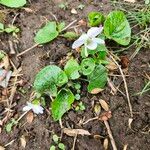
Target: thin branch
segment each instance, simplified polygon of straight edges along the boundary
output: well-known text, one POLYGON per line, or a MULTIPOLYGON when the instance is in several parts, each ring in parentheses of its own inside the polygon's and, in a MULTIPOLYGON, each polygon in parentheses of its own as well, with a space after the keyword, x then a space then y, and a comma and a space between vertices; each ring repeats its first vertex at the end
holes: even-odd
POLYGON ((17 57, 18 57, 28 52, 38 46, 40 44, 36 44, 31 47, 18 54, 17 57))
POLYGON ((76 20, 73 21, 68 25, 60 32, 62 32, 66 30, 70 27, 75 23, 78 21, 76 20))
POLYGON ((111 58, 118 67, 123 79, 124 83, 124 85, 125 89, 128 102, 130 112, 131 118, 133 118, 133 114, 132 107, 129 95, 127 84, 125 76, 120 66, 116 60, 114 58, 110 52, 109 53, 111 58))
POLYGON ((74 138, 73 146, 71 150, 75 150, 75 144, 77 139, 77 135, 79 134, 76 134, 74 138))
POLYGON ((96 120, 100 117, 93 117, 95 118, 91 118, 86 121, 82 123, 84 125, 91 121, 96 120))
POLYGON ((113 148, 113 150, 117 150, 117 149, 114 138, 113 137, 110 127, 108 121, 104 121, 104 123, 106 127, 110 140, 113 148))
POLYGON ((25 111, 17 120, 18 123, 30 110, 29 111, 25 111))

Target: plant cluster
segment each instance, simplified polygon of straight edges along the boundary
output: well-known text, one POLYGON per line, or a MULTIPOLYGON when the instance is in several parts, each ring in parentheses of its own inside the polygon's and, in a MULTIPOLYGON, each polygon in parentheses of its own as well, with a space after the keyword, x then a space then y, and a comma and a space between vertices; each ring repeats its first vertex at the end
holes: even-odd
MULTIPOLYGON (((52 116, 55 121, 60 120, 64 113, 70 109, 75 99, 78 100, 80 99, 80 94, 75 91, 76 88, 74 86, 70 86, 70 83, 76 83, 81 76, 86 79, 88 84, 87 91, 92 94, 96 94, 102 91, 107 83, 108 73, 106 66, 109 62, 107 60, 107 55, 108 51, 105 44, 105 40, 109 39, 114 41, 120 44, 125 46, 129 44, 131 37, 131 29, 129 24, 123 12, 119 11, 111 11, 109 15, 104 17, 104 15, 98 12, 91 12, 88 16, 89 24, 91 27, 88 32, 83 34, 73 43, 72 48, 75 49, 81 46, 81 57, 80 61, 75 58, 71 57, 65 64, 64 68, 61 68, 55 65, 49 65, 44 68, 36 75, 34 83, 34 88, 37 93, 39 100, 42 95, 46 94, 54 98, 51 103, 52 116)), ((38 31, 34 39, 37 44, 44 44, 49 42, 53 40, 60 35, 67 35, 66 38, 72 37, 75 38, 75 33, 69 32, 62 34, 62 31, 64 27, 64 23, 59 24, 55 22, 48 22, 45 26, 38 31)), ((81 110, 85 109, 83 104, 79 102, 79 107, 76 109, 79 110, 81 106, 81 110)), ((81 89, 77 89, 78 91, 81 89)))
POLYGON ((57 148, 60 150, 65 150, 65 145, 60 141, 60 137, 58 137, 55 133, 52 138, 54 143, 56 143, 50 146, 50 150, 55 150, 57 148))
MULTIPOLYGON (((83 77, 87 82, 87 91, 92 94, 96 94, 102 91, 105 87, 107 83, 108 75, 108 71, 106 66, 109 62, 107 58, 108 51, 104 40, 112 40, 121 45, 125 46, 129 44, 131 39, 131 30, 130 26, 126 17, 122 11, 112 11, 106 16, 99 12, 93 12, 89 13, 88 18, 88 23, 91 28, 89 29, 87 33, 83 33, 72 45, 72 49, 80 48, 81 54, 80 60, 72 57, 68 60, 63 68, 55 65, 49 65, 44 68, 36 75, 34 83, 34 88, 37 94, 35 99, 32 103, 28 103, 23 109, 25 111, 33 110, 37 114, 43 113, 43 110, 39 103, 43 100, 43 96, 46 94, 50 96, 52 100, 51 105, 52 116, 55 121, 60 120, 64 113, 70 109, 75 99, 78 101, 81 97, 81 86, 79 82, 80 77, 83 77)), ((60 23, 53 21, 48 21, 45 26, 40 29, 36 34, 34 38, 36 45, 42 45, 51 41, 55 39, 59 36, 71 39, 75 39, 79 36, 74 32, 68 32, 64 33, 65 25, 64 21, 60 23)), ((26 4, 26 0, 0 0, 0 4, 9 7, 16 8, 24 6, 26 4)), ((15 33, 19 32, 19 29, 15 27, 4 28, 4 24, 0 24, 0 32, 4 32, 15 33)), ((84 104, 81 101, 75 109, 76 110, 84 110, 85 108, 84 104)), ((65 9, 67 8, 67 4, 61 6, 61 8, 65 9)))
POLYGON ((13 25, 8 25, 8 27, 4 27, 6 26, 2 23, 0 23, 0 33, 4 32, 8 33, 12 33, 13 36, 17 37, 17 33, 21 30, 20 29, 13 25))

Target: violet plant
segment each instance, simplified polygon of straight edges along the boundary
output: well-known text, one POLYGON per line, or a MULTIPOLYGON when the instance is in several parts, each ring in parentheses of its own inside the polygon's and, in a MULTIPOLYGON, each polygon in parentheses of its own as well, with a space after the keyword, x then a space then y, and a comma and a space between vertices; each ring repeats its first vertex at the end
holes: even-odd
MULTIPOLYGON (((70 83, 77 83, 80 77, 85 78, 88 84, 87 91, 92 94, 96 94, 100 92, 105 89, 106 83, 107 85, 108 71, 106 67, 105 67, 108 62, 106 61, 108 51, 105 44, 105 40, 110 39, 108 40, 113 40, 117 43, 125 46, 130 43, 131 35, 131 29, 126 17, 123 12, 119 11, 112 11, 105 17, 99 12, 90 13, 88 19, 89 19, 89 23, 92 27, 88 31, 88 32, 81 35, 78 39, 73 42, 72 48, 75 49, 81 47, 81 57, 80 61, 73 57, 69 60, 67 62, 63 69, 55 65, 49 65, 44 68, 36 75, 34 83, 34 88, 38 96, 36 98, 40 101, 42 97, 46 94, 52 99, 51 106, 52 117, 56 121, 60 120, 67 111, 72 108, 72 105, 75 99, 79 100, 80 96, 76 95, 75 88, 70 87, 70 83)), ((34 39, 37 44, 44 44, 49 42, 57 38, 60 34, 62 37, 62 32, 64 27, 64 23, 59 24, 55 22, 48 22, 45 26, 38 31, 34 39)), ((23 109, 30 109, 35 110, 33 105, 28 105, 23 109)), ((76 37, 72 33, 66 34, 66 32, 64 37, 76 37)), ((44 112, 39 106, 39 113, 44 112)))

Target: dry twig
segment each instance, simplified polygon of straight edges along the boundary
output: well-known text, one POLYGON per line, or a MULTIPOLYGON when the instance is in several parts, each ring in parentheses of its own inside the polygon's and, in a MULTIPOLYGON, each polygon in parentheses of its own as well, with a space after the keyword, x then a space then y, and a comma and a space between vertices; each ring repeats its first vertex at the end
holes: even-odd
POLYGON ((18 57, 24 54, 38 46, 40 44, 36 44, 31 47, 18 54, 17 57, 18 57))
POLYGON ((125 89, 128 102, 130 112, 131 118, 133 118, 133 114, 132 107, 129 95, 127 84, 125 76, 120 66, 116 60, 115 60, 113 55, 109 52, 111 58, 118 67, 123 79, 124 83, 124 85, 125 89))
POLYGON ((104 123, 106 127, 110 140, 113 148, 113 150, 117 150, 117 148, 112 134, 108 121, 105 120, 104 123))
POLYGON ((74 138, 73 146, 71 150, 74 150, 75 149, 75 145, 77 138, 77 133, 74 138))
POLYGON ((86 121, 82 123, 84 125, 91 121, 96 120, 99 118, 98 115, 97 117, 91 118, 86 121))
POLYGON ((75 23, 78 21, 76 20, 73 21, 68 25, 60 32, 62 32, 66 30, 70 27, 75 23))

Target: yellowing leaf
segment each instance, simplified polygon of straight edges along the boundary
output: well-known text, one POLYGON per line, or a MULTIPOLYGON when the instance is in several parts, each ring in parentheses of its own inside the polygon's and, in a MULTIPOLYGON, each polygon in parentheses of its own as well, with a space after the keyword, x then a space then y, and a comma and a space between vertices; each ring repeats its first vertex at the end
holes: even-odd
POLYGON ((92 90, 91 93, 92 94, 97 94, 104 90, 105 89, 98 88, 96 88, 92 90))
POLYGON ((100 99, 99 101, 102 107, 105 111, 109 111, 109 106, 108 105, 104 100, 100 99))
POLYGON ((101 106, 98 104, 97 103, 94 107, 94 112, 95 112, 97 116, 100 115, 101 110, 101 106))

